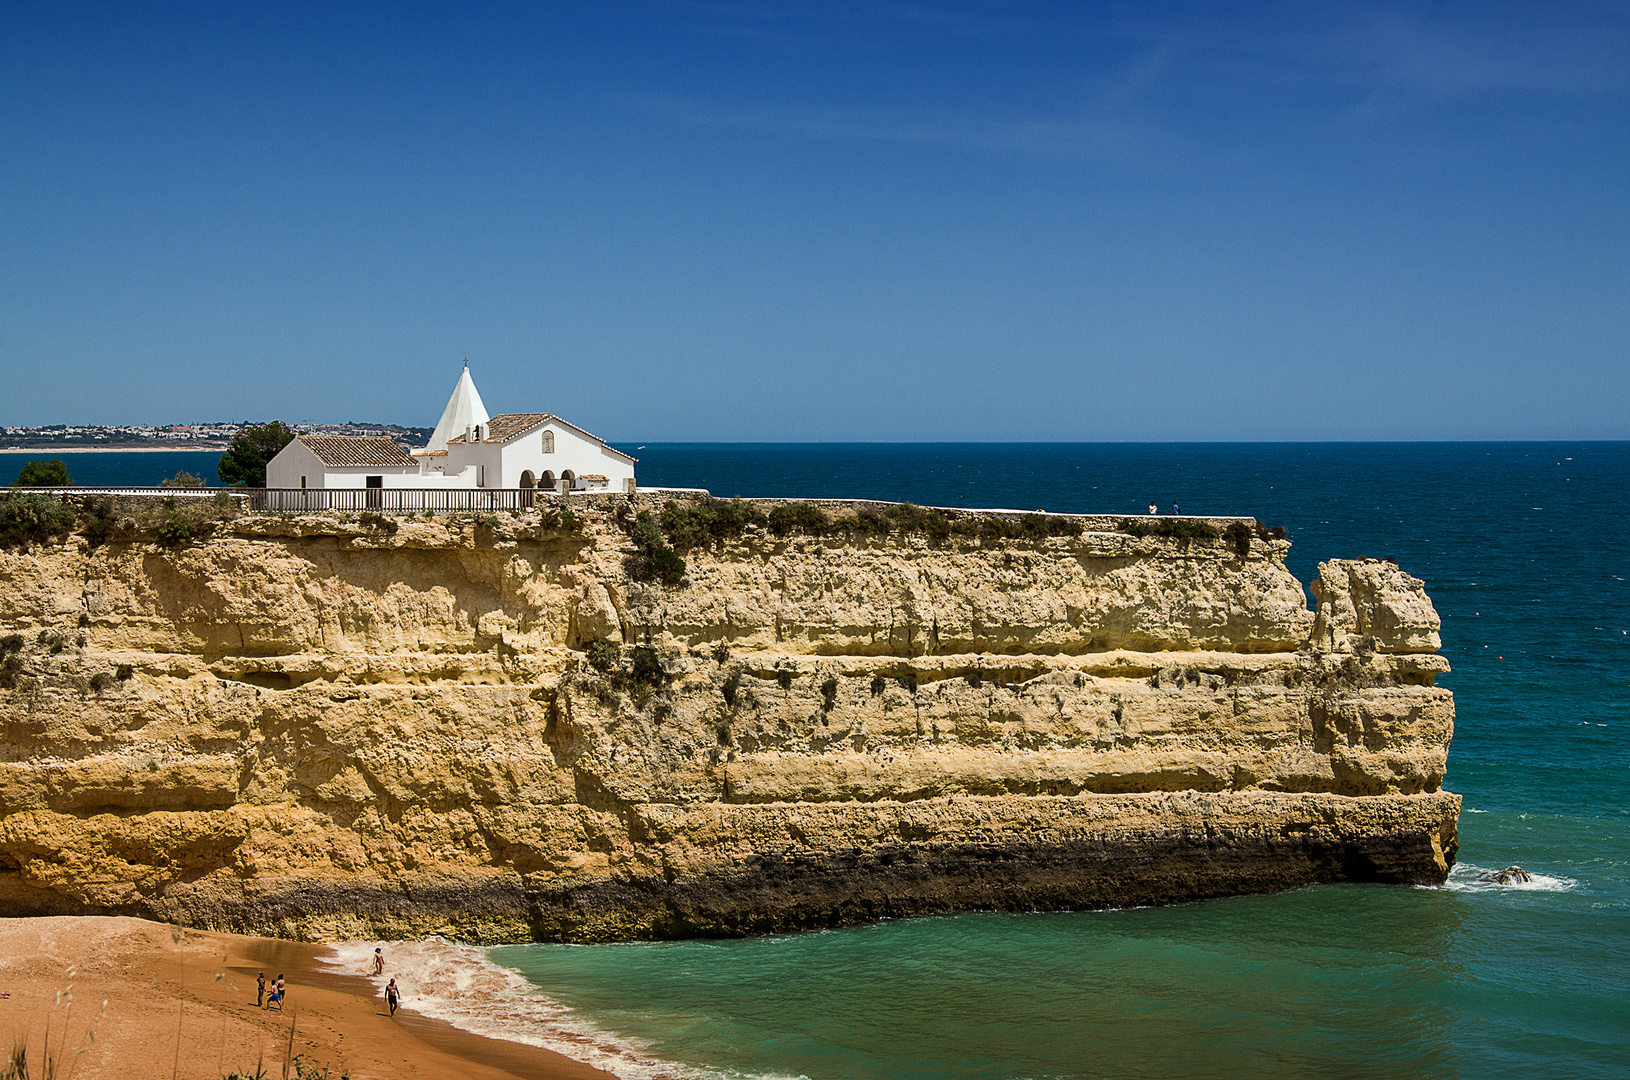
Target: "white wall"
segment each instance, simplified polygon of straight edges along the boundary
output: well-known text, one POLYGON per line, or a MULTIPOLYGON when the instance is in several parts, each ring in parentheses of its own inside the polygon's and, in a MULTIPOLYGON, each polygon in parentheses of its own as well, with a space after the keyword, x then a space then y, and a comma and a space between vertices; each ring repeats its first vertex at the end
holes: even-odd
MULTIPOLYGON (((596 474, 609 478, 605 486, 595 485, 595 489, 622 492, 635 474, 634 464, 598 442, 560 424, 546 424, 505 444, 449 444, 447 455, 423 459, 415 466, 324 466, 313 451, 296 439, 268 463, 268 487, 300 489, 302 475, 306 477, 306 488, 364 488, 368 476, 382 476, 386 488, 519 488, 523 472, 530 470, 539 486, 547 470, 557 481, 566 470, 578 477, 596 474), (542 432, 554 432, 554 453, 544 454, 542 432)), ((576 490, 589 488, 579 479, 576 490)))
POLYGON ((382 486, 386 488, 413 488, 432 486, 423 482, 417 467, 385 466, 351 467, 327 467, 325 487, 340 489, 365 488, 367 476, 382 476, 382 486))
POLYGON ((301 477, 305 475, 307 488, 320 488, 324 486, 324 467, 313 451, 297 439, 284 446, 267 465, 267 488, 302 488, 301 477))
POLYGON ((493 482, 490 468, 488 486, 519 487, 523 471, 532 471, 535 480, 548 471, 558 480, 563 472, 570 471, 576 476, 599 474, 608 477, 608 488, 615 491, 625 490, 625 480, 635 478, 635 465, 597 441, 586 438, 569 428, 556 424, 546 424, 503 446, 499 482, 493 482), (554 432, 554 452, 546 454, 542 448, 544 431, 554 432))

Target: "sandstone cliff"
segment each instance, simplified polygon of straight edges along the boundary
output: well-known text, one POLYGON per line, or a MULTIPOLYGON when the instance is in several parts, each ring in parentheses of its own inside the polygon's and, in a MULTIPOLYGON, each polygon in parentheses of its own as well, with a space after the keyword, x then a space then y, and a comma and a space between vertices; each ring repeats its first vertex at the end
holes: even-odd
POLYGON ((616 496, 561 525, 553 511, 481 520, 347 521, 335 516, 241 516, 204 541, 168 546, 145 534, 0 551, 0 634, 11 658, 0 697, 0 913, 132 913, 206 927, 311 938, 444 934, 479 941, 731 934, 972 908, 1021 909, 1157 903, 1337 880, 1441 882, 1454 858, 1458 797, 1440 790, 1453 723, 1452 695, 1435 686, 1438 619, 1420 583, 1386 562, 1324 562, 1312 612, 1283 562, 1287 541, 1135 538, 1093 521, 1081 535, 1007 539, 778 536, 760 527, 687 553, 687 579, 669 587, 630 576, 629 500, 616 496))

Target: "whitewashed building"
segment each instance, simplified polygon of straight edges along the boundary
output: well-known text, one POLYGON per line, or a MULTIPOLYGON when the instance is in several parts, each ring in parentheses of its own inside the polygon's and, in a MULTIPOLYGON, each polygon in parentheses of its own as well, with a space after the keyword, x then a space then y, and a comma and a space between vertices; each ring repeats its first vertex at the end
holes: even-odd
POLYGON ((387 437, 300 435, 281 450, 267 465, 267 487, 277 489, 363 488, 535 488, 558 492, 634 491, 636 459, 607 445, 603 440, 550 413, 523 413, 489 416, 469 374, 467 363, 427 446, 408 452, 387 437))

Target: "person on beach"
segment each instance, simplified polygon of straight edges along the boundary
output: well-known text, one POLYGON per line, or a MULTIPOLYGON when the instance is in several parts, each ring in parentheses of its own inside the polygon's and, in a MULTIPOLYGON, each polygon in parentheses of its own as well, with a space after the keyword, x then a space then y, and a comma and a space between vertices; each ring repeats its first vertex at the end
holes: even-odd
POLYGON ((373 967, 372 974, 377 975, 383 973, 384 967, 384 959, 381 947, 376 947, 373 959, 373 967))
POLYGON ((264 973, 259 973, 257 980, 257 1008, 263 1007, 265 1003, 265 999, 266 981, 264 973))
POLYGON ((393 1016, 399 1005, 399 991, 393 977, 388 983, 385 989, 385 994, 390 1016, 393 1016))
POLYGON ((266 1002, 266 1009, 272 1004, 277 1003, 280 1012, 284 1010, 285 986, 284 976, 280 973, 276 981, 272 992, 266 1002))

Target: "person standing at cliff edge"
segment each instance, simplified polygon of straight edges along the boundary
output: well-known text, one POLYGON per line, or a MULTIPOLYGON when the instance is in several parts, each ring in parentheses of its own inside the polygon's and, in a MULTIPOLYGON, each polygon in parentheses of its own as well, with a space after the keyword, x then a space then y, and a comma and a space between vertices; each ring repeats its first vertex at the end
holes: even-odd
POLYGON ((1158 515, 1158 504, 1152 501, 1148 506, 1148 515, 1158 515))
POLYGON ((1179 504, 1174 501, 1173 506, 1172 512, 1174 516, 1180 516, 1180 511, 1179 504))

